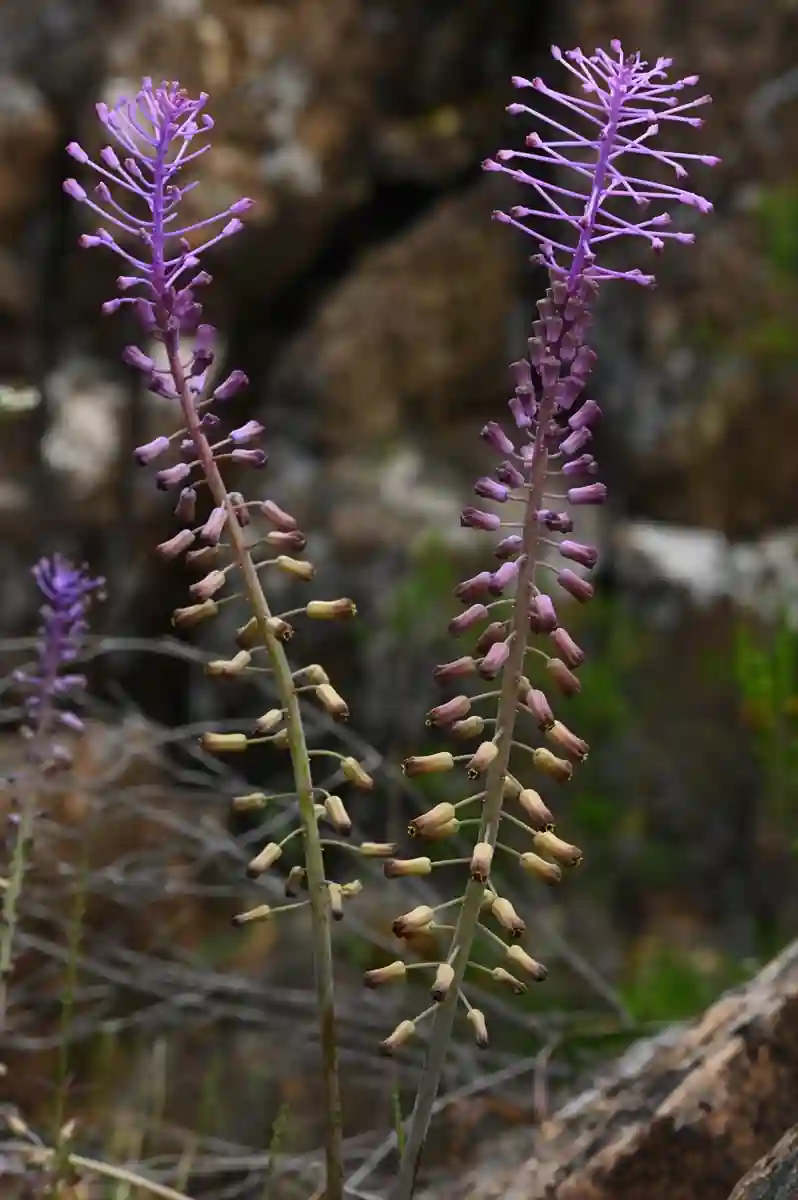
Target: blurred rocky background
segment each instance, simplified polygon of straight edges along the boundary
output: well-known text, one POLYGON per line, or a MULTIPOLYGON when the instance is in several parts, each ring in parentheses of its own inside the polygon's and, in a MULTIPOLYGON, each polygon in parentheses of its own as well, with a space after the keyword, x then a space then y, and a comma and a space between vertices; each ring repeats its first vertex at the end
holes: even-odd
MULTIPOLYGON (((535 1123, 580 1072, 646 1027, 698 1014, 726 986, 750 975, 796 932, 795 841, 798 836, 798 581, 796 345, 798 294, 798 7, 795 0, 571 0, 111 0, 3 0, 0 21, 0 624, 9 671, 36 622, 29 564, 53 548, 86 559, 110 581, 91 668, 96 721, 77 795, 52 801, 76 848, 53 850, 69 897, 89 892, 76 1029, 65 1076, 58 1002, 72 921, 45 871, 30 938, 29 1026, 18 1035, 28 1116, 46 1125, 64 1106, 119 1157, 147 1158, 173 1182, 189 1159, 200 1190, 263 1187, 273 1138, 289 1168, 312 1173, 315 1126, 306 960, 296 945, 230 942, 226 921, 241 899, 242 830, 226 825, 233 781, 182 749, 200 723, 235 716, 243 701, 202 676, 202 657, 225 633, 220 623, 182 650, 163 638, 188 580, 156 563, 151 547, 172 529, 170 508, 129 455, 148 432, 172 425, 164 402, 143 394, 118 357, 134 329, 98 313, 118 271, 110 257, 76 248, 86 214, 62 194, 68 140, 99 145, 93 103, 134 91, 145 74, 211 93, 215 151, 199 161, 190 212, 200 220, 245 194, 257 201, 245 233, 207 261, 214 278, 205 310, 222 331, 228 360, 253 381, 239 412, 266 424, 271 453, 263 491, 300 516, 327 592, 354 595, 362 620, 314 644, 349 696, 358 749, 383 765, 380 797, 361 818, 373 837, 401 828, 412 797, 393 767, 419 740, 432 693, 428 668, 445 653, 451 586, 480 560, 479 538, 463 538, 457 515, 483 462, 479 425, 503 413, 510 361, 520 354, 542 280, 525 258, 530 248, 489 221, 506 192, 479 169, 482 158, 522 136, 505 114, 511 74, 550 70, 549 44, 603 46, 614 36, 648 58, 671 54, 680 73, 698 72, 715 101, 690 146, 725 159, 694 184, 715 203, 692 248, 668 248, 654 294, 606 287, 594 327, 600 367, 594 391, 606 414, 599 449, 613 501, 591 532, 602 546, 601 599, 572 619, 591 655, 572 722, 594 749, 560 812, 564 829, 586 849, 586 867, 539 917, 552 979, 529 1005, 496 1009, 497 1044, 480 1068, 466 1046, 454 1057, 436 1155, 441 1161, 501 1122, 535 1123), (54 1054, 70 1095, 53 1098, 54 1054), (84 862, 87 820, 100 847, 84 862)), ((395 895, 383 897, 341 943, 353 1165, 393 1123, 390 1086, 377 1084, 372 1046, 392 1015, 362 1004, 356 977, 387 940, 395 895)), ((414 1061, 395 1076, 401 1103, 408 1103, 414 1061)))

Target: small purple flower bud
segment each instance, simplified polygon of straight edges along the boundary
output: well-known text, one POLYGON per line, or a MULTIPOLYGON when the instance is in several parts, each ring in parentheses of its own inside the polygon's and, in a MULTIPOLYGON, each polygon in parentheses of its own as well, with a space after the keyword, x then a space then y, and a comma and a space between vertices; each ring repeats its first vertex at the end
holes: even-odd
POLYGON ((436 666, 433 670, 433 676, 437 681, 442 682, 474 674, 476 670, 475 660, 468 655, 455 660, 436 666))
POLYGON ((584 389, 584 381, 574 377, 570 377, 559 382, 555 391, 556 402, 561 410, 566 411, 570 410, 584 389))
POLYGON ((85 190, 74 178, 69 178, 64 180, 62 185, 63 191, 73 199, 80 202, 85 202, 88 198, 85 190))
POLYGON ((220 425, 221 420, 216 414, 209 410, 203 414, 203 415, 200 421, 200 427, 203 431, 214 430, 220 425))
POLYGON ((519 560, 507 561, 503 563, 492 576, 489 586, 490 593, 494 595, 502 595, 506 588, 516 581, 519 571, 519 560))
POLYGON ((231 454, 232 461, 248 465, 257 468, 262 468, 268 463, 268 457, 265 451, 261 449, 245 450, 247 449, 234 449, 231 454))
POLYGON ((122 361, 145 374, 150 375, 154 370, 155 365, 152 359, 143 353, 139 347, 135 345, 128 345, 123 349, 121 357, 122 361))
POLYGON ((503 462, 496 470, 495 474, 498 480, 509 487, 514 488, 518 488, 524 485, 525 481, 524 476, 512 462, 503 462))
MULTIPOLYGON (((134 310, 137 318, 145 333, 151 333, 155 331, 157 327, 157 321, 154 304, 141 298, 134 303, 134 310)), ((107 309, 103 304, 103 312, 107 309)))
POLYGON ((507 626, 505 622, 497 621, 491 623, 482 633, 476 643, 475 650, 478 655, 485 655, 495 643, 506 640, 507 634, 507 626))
POLYGON ((568 463, 564 464, 562 468, 563 474, 567 477, 583 474, 595 474, 598 469, 598 465, 595 459, 592 455, 586 454, 568 463))
POLYGON ((530 688, 524 698, 525 704, 530 710, 540 730, 546 730, 554 724, 555 718, 548 700, 544 693, 538 689, 530 688))
POLYGON ((538 368, 543 386, 546 391, 553 389, 559 379, 561 366, 559 359, 552 357, 548 357, 543 359, 538 368))
POLYGON ((488 445, 499 453, 505 455, 510 455, 515 453, 515 445, 504 432, 498 423, 491 421, 486 424, 483 428, 480 435, 488 445))
POLYGON ((509 559, 521 553, 523 549, 523 538, 519 535, 510 535, 499 542, 494 551, 495 556, 501 560, 509 559))
POLYGON ((213 394, 213 399, 220 401, 225 401, 231 398, 244 388, 248 386, 249 380, 245 373, 240 370, 234 370, 215 390, 213 394))
POLYGON ((307 544, 307 536, 301 531, 297 529, 292 531, 272 531, 267 534, 265 539, 268 545, 278 548, 283 552, 295 552, 303 550, 307 544))
POLYGON ((592 440, 592 434, 590 430, 586 428, 579 428, 563 439, 559 447, 563 454, 570 457, 581 452, 592 440))
POLYGON ((574 505, 590 505, 603 504, 607 498, 607 487, 602 483, 595 483, 586 486, 568 489, 567 496, 570 503, 574 505))
POLYGON ((529 410, 529 406, 525 397, 515 396, 509 400, 509 407, 515 423, 518 429, 528 429, 532 423, 532 415, 529 410))
POLYGON ((240 216, 250 211, 255 206, 255 201, 252 199, 244 197, 234 203, 228 211, 232 216, 240 216))
POLYGON ((142 445, 136 448, 134 452, 134 458, 139 465, 146 466, 168 450, 170 446, 170 442, 167 437, 161 436, 148 443, 142 445))
POLYGON ((457 585, 454 591, 454 595, 463 602, 469 604, 473 601, 478 601, 489 592, 489 588, 492 578, 491 572, 483 571, 457 585))
POLYGON ((291 515, 279 507, 274 501, 266 500, 261 504, 260 509, 262 515, 266 517, 275 528, 288 532, 295 530, 298 525, 297 520, 291 515))
POLYGON ((596 352, 590 347, 582 345, 578 350, 571 369, 571 376, 575 375, 584 380, 592 371, 597 360, 596 352))
POLYGON ((551 634, 551 639, 561 658, 569 668, 577 668, 585 662, 585 653, 564 628, 560 627, 551 634))
POLYGON ((510 648, 507 641, 500 641, 491 646, 484 658, 478 663, 479 674, 484 678, 490 680, 495 679, 506 663, 510 653, 510 648))
POLYGON ((473 490, 477 496, 497 502, 502 503, 507 500, 509 493, 509 489, 505 486, 488 477, 482 477, 476 483, 473 490))
POLYGON ((579 680, 560 658, 550 658, 546 665, 547 672, 563 694, 567 696, 574 696, 581 692, 582 686, 579 680))
POLYGON ((448 628, 450 634, 456 636, 469 630, 483 621, 489 619, 489 611, 483 604, 475 604, 468 608, 467 610, 450 621, 448 628))
POLYGON ((89 156, 78 143, 73 141, 68 144, 66 148, 68 154, 78 162, 84 165, 89 162, 89 156))
POLYGON ((534 395, 534 386, 530 364, 526 359, 521 359, 510 364, 510 369, 513 376, 516 392, 521 394, 534 395))
POLYGON ((186 462, 191 462, 197 458, 195 444, 193 439, 189 437, 181 440, 179 449, 181 456, 186 462))
POLYGON ((207 520, 200 530, 200 536, 202 540, 211 545, 215 545, 219 542, 227 520, 227 510, 222 506, 217 506, 211 512, 207 520))
POLYGON ((187 487, 182 490, 176 506, 174 512, 175 517, 181 522, 185 524, 193 524, 196 518, 196 505, 197 495, 196 490, 192 487, 187 487))
POLYGON ((243 445, 260 437, 264 432, 264 426, 259 422, 255 420, 250 420, 242 426, 231 431, 229 437, 232 442, 237 445, 243 445))
POLYGON ((472 507, 467 507, 462 512, 460 518, 461 526, 493 532, 499 528, 501 524, 501 519, 498 514, 485 512, 472 507))
POLYGON ((190 529, 183 529, 170 539, 160 544, 156 548, 158 553, 163 559, 170 560, 178 557, 192 546, 195 540, 195 535, 190 529))
POLYGON ((575 431, 581 428, 591 427, 599 421, 602 414, 599 406, 593 399, 587 399, 577 412, 570 417, 568 421, 569 427, 575 431))
POLYGON ((598 560, 598 552, 594 547, 564 539, 559 545, 559 552, 563 557, 588 568, 593 568, 598 560))
POLYGON ((167 490, 178 485, 188 478, 191 473, 191 469, 187 463, 179 463, 171 467, 158 472, 155 477, 157 487, 161 490, 167 490))
POLYGON ((426 725, 437 727, 450 725, 468 715, 471 708, 471 701, 467 696, 461 695, 435 707, 428 712, 426 720, 426 725))
POLYGON ((226 584, 226 577, 224 572, 220 570, 213 570, 202 579, 190 586, 189 590, 196 599, 201 602, 205 601, 213 597, 226 584))
POLYGON ((216 340, 216 329, 210 324, 200 324, 197 329, 196 337, 190 370, 190 376, 195 377, 203 374, 212 365, 215 355, 214 349, 216 340))
POLYGON ((555 608, 551 597, 546 594, 540 594, 532 598, 529 611, 534 613, 538 629, 542 633, 551 633, 557 628, 558 622, 555 608))
POLYGON ((556 577, 559 584, 565 590, 574 598, 582 604, 593 598, 594 588, 590 583, 567 568, 557 573, 556 577))

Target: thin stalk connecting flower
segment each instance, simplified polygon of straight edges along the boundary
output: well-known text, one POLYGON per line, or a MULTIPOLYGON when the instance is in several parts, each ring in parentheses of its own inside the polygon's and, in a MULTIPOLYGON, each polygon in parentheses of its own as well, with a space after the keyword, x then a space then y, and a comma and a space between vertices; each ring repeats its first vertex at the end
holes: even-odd
MULTIPOLYGON (((319 821, 326 820, 344 836, 352 828, 341 797, 330 797, 318 805, 298 693, 310 694, 336 721, 348 718, 348 705, 317 663, 297 669, 290 665, 285 646, 294 632, 293 618, 331 621, 356 615, 352 599, 311 600, 285 614, 272 614, 262 580, 275 572, 301 584, 314 579, 315 565, 299 557, 307 542, 295 518, 273 500, 247 501, 225 483, 222 467, 261 469, 267 464, 262 424, 251 419, 220 434, 220 413, 249 383, 237 368, 215 383, 216 329, 203 322, 197 291, 212 281, 200 264, 200 254, 243 229, 241 218, 254 203, 244 197, 213 218, 181 227, 178 214, 181 201, 194 184, 182 182, 182 170, 210 148, 202 139, 214 123, 204 111, 208 96, 193 99, 174 81, 156 86, 147 78, 136 96, 111 108, 99 104, 98 115, 116 145, 103 147, 96 162, 75 142, 67 147, 71 157, 100 176, 91 196, 76 179, 64 182, 65 192, 102 216, 104 226, 80 239, 85 247, 106 247, 126 261, 128 273, 117 278, 120 295, 102 306, 107 314, 130 305, 147 336, 162 348, 165 366, 134 344, 122 354, 150 392, 174 401, 183 425, 170 437, 160 436, 136 449, 135 459, 144 467, 169 455, 173 461, 154 475, 159 489, 176 494, 175 514, 182 530, 157 547, 163 560, 182 558, 202 576, 190 587, 193 603, 174 612, 174 626, 186 629, 215 615, 233 595, 220 596, 235 579, 252 614, 237 632, 237 654, 208 664, 209 675, 234 679, 264 669, 251 661, 258 650, 265 653, 277 696, 277 706, 258 718, 247 732, 205 734, 201 743, 212 753, 244 752, 253 744, 267 744, 290 755, 305 865, 288 871, 287 895, 306 885, 311 913, 325 1097, 328 1200, 341 1200, 343 1190, 340 1107, 330 922, 343 914, 343 901, 361 890, 358 880, 341 885, 327 879, 319 821), (199 517, 203 496, 210 502, 199 517)), ((280 860, 289 838, 268 845, 249 863, 248 873, 256 877, 280 860)), ((373 780, 357 760, 337 755, 344 779, 360 790, 372 789, 373 780)), ((262 904, 235 918, 240 926, 304 906, 301 900, 276 909, 262 904)), ((237 801, 238 809, 256 807, 278 798, 254 793, 237 801)), ((383 853, 379 848, 362 849, 364 854, 383 853)))
MULTIPOLYGON (((668 239, 689 243, 694 236, 672 231, 668 212, 633 221, 623 214, 630 202, 640 213, 653 201, 682 203, 708 213, 709 202, 682 187, 647 181, 626 169, 628 162, 650 159, 683 179, 687 159, 714 165, 716 158, 663 151, 651 144, 661 125, 677 122, 700 126, 692 111, 709 97, 681 103, 679 93, 698 77, 667 82, 668 59, 658 59, 653 67, 612 41, 611 52, 551 51, 581 85, 582 97, 553 90, 541 80, 513 79, 515 87, 528 88, 567 109, 567 124, 527 105, 511 104, 509 112, 533 116, 552 136, 530 133, 523 152, 504 150, 483 165, 533 189, 533 205, 493 214, 498 221, 520 228, 540 245, 533 260, 546 268, 550 281, 523 358, 511 365, 515 390, 509 406, 515 429, 511 436, 494 420, 482 429, 483 440, 503 460, 493 475, 480 478, 473 489, 480 500, 513 511, 513 521, 505 522, 494 508, 465 508, 461 525, 502 536, 495 553, 500 565, 463 581, 454 591, 466 610, 448 626, 455 636, 482 630, 473 652, 434 669, 435 678, 462 693, 430 710, 427 725, 456 733, 456 725, 478 720, 473 733, 484 736, 488 721, 473 710, 478 700, 462 689, 470 680, 484 678, 500 683, 492 734, 465 763, 468 777, 484 779, 484 800, 467 883, 437 989, 427 1054, 392 1200, 411 1200, 458 1005, 462 1003, 478 1044, 485 1045, 488 1034, 483 1014, 470 1006, 462 987, 478 930, 526 977, 541 982, 547 972, 519 943, 526 925, 491 879, 498 853, 550 885, 581 860, 581 851, 555 835, 548 806, 536 790, 523 788, 512 769, 512 753, 522 749, 544 778, 565 784, 589 752, 586 743, 555 717, 547 692, 550 685, 566 698, 580 692, 577 672, 586 655, 563 626, 555 602, 543 584, 543 569, 553 571, 559 589, 581 604, 589 602, 595 590, 584 574, 598 564, 597 549, 571 538, 574 510, 606 501, 607 487, 595 479, 598 465, 589 450, 602 410, 585 392, 597 357, 585 341, 600 283, 618 278, 651 285, 654 275, 608 268, 597 261, 598 249, 622 236, 632 237, 659 253, 668 239), (518 852, 498 840, 503 819, 527 835, 529 851, 518 852), (515 733, 519 717, 529 719, 550 746, 529 745, 515 733), (524 819, 504 811, 504 799, 518 804, 524 819), (501 936, 482 923, 483 914, 500 928, 501 936), (567 501, 568 508, 548 508, 550 500, 567 501), (561 558, 558 565, 546 559, 551 549, 561 558), (570 126, 574 118, 587 127, 584 133, 570 126), (509 601, 495 617, 496 600, 509 601)), ((413 834, 436 837, 456 822, 453 805, 440 804, 413 822, 413 834)), ((442 751, 406 760, 407 775, 455 771, 462 757, 442 751)), ((419 908, 399 919, 398 934, 436 928, 433 909, 419 908)), ((387 1041, 393 1051, 414 1032, 416 1021, 404 1021, 387 1041)), ((524 987, 503 966, 491 973, 495 981, 519 991, 524 987)), ((401 977, 395 966, 383 981, 401 977)))

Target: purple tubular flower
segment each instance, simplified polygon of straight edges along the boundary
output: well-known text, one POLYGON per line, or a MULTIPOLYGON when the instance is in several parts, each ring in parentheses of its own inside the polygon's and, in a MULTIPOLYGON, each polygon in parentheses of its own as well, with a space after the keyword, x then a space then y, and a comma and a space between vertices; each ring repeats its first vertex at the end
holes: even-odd
POLYGON ((595 566, 598 560, 598 552, 594 547, 568 540, 564 540, 559 543, 559 553, 565 558, 575 562, 589 569, 595 566))
POLYGON ((170 442, 167 437, 161 436, 148 443, 142 445, 136 448, 134 452, 134 456, 137 462, 143 466, 148 465, 158 457, 167 451, 170 446, 170 442))
POLYGON ((243 446, 247 443, 257 439, 264 433, 264 426, 259 422, 255 420, 250 420, 242 426, 231 431, 229 437, 234 444, 243 446))
POLYGON ((582 96, 550 88, 542 79, 513 78, 518 89, 530 89, 565 108, 563 121, 521 103, 510 104, 508 112, 532 116, 552 132, 551 138, 537 131, 527 136, 525 152, 504 150, 483 165, 486 170, 503 172, 534 189, 534 207, 519 206, 494 216, 533 237, 540 245, 539 260, 572 287, 581 275, 594 279, 624 279, 650 286, 655 279, 636 268, 620 272, 596 264, 598 247, 624 236, 642 239, 657 253, 668 239, 692 243, 694 235, 671 230, 669 213, 661 210, 640 220, 637 215, 652 202, 684 204, 706 214, 713 207, 707 200, 677 184, 649 180, 639 175, 639 165, 648 160, 671 170, 679 182, 687 175, 685 163, 693 161, 714 167, 717 157, 658 149, 651 141, 668 123, 702 125, 694 110, 710 102, 708 95, 682 102, 679 93, 696 82, 696 76, 668 82, 667 72, 672 60, 660 57, 652 67, 637 54, 625 55, 619 40, 612 40, 610 54, 601 49, 587 57, 580 48, 564 52, 552 46, 552 56, 577 79, 582 96), (571 168, 576 177, 572 187, 561 185, 559 172, 564 166, 571 168), (624 210, 631 201, 638 211, 627 216, 624 210))
MULTIPOLYGON (((45 734, 55 723, 70 724, 67 713, 59 710, 57 704, 58 699, 69 701, 75 692, 85 685, 85 677, 72 673, 64 673, 62 669, 75 661, 80 650, 81 641, 88 628, 86 616, 91 597, 103 588, 105 580, 89 576, 85 567, 75 567, 65 558, 57 554, 50 558, 42 558, 33 569, 33 575, 43 598, 38 646, 38 663, 34 672, 18 671, 15 677, 26 691, 24 705, 30 731, 35 734, 45 734)), ((45 747, 44 752, 49 755, 53 747, 45 747)))
POLYGON ((490 680, 495 679, 506 663, 510 653, 510 647, 506 641, 498 641, 492 645, 478 665, 479 674, 484 678, 490 680))
POLYGON ((488 445, 502 455, 511 455, 515 453, 515 445, 507 436, 497 422, 490 421, 484 426, 481 432, 481 436, 488 445))
POLYGON ((559 584, 565 590, 575 599, 582 604, 593 598, 594 588, 588 581, 579 576, 574 572, 567 568, 557 573, 556 577, 559 584))
POLYGON ((585 653, 564 628, 560 627, 551 634, 551 640, 558 652, 560 659, 570 668, 577 668, 585 662, 585 653))
POLYGON ((503 462, 496 470, 495 474, 498 480, 509 487, 514 488, 518 488, 524 485, 525 481, 524 475, 510 462, 503 462))
POLYGON ((510 535, 499 542, 494 551, 495 556, 501 560, 509 559, 516 556, 522 552, 523 548, 523 538, 519 535, 510 535))
POLYGON ((472 507, 467 507, 462 511, 460 519, 461 526, 492 532, 498 529, 501 524, 501 519, 498 514, 486 512, 472 507))
POLYGON ((596 402, 591 399, 587 399, 574 414, 569 418, 568 423, 570 429, 575 431, 582 428, 591 427, 601 419, 601 410, 596 402))
POLYGON ((567 477, 583 474, 595 474, 598 468, 595 458, 591 455, 585 454, 576 459, 564 464, 562 468, 563 474, 567 477))
POLYGON ((519 570, 519 560, 505 561, 492 575, 488 590, 491 594, 499 596, 516 580, 519 570))
POLYGON ((545 594, 539 594, 534 598, 529 610, 534 616, 539 632, 548 633, 552 632, 557 628, 558 622, 556 611, 551 597, 545 594))
POLYGON ((483 571, 457 585, 454 591, 455 596, 466 604, 470 604, 474 601, 478 601, 488 594, 490 584, 492 580, 492 574, 487 571, 483 571))
POLYGON ((509 493, 509 488, 488 477, 481 477, 474 486, 474 491, 477 496, 497 502, 502 503, 507 500, 509 493))
POLYGON ((567 456, 578 454, 589 444, 592 439, 592 432, 588 429, 583 427, 575 430, 562 440, 560 444, 560 450, 567 456))
POLYGON ((475 604, 453 619, 449 624, 449 632, 454 635, 458 635, 467 631, 489 618, 489 611, 483 604, 475 604))
POLYGON ((607 487, 602 483, 595 483, 586 486, 568 489, 567 496, 569 502, 574 505, 590 505, 603 504, 607 498, 607 487))

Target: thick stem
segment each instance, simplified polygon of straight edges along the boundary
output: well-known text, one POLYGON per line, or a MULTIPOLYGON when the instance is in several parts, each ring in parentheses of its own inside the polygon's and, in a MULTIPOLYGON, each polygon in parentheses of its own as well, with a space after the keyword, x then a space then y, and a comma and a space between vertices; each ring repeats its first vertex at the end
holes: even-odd
MULTIPOLYGON (((479 840, 495 846, 501 817, 504 783, 508 768, 518 704, 518 684, 522 674, 529 627, 529 605, 536 567, 539 535, 536 513, 541 506, 547 471, 547 458, 544 433, 550 420, 553 404, 552 396, 545 395, 538 417, 533 465, 523 529, 524 559, 518 578, 510 655, 504 669, 498 711, 496 740, 499 752, 488 772, 479 840)), ((452 942, 452 949, 455 978, 445 999, 438 1008, 430 1031, 426 1061, 422 1072, 405 1149, 390 1200, 410 1200, 414 1193, 416 1179, 440 1082, 458 1003, 458 997, 472 947, 485 888, 484 884, 471 880, 467 886, 452 942)))
POLYGON ((188 389, 176 346, 167 344, 170 367, 181 402, 187 429, 194 442, 201 465, 215 504, 226 509, 230 543, 242 575, 243 585, 274 671, 274 680, 285 714, 293 774, 303 834, 306 870, 312 917, 312 935, 321 1047, 326 1129, 326 1200, 343 1200, 342 1126, 335 1019, 330 907, 324 867, 323 850, 314 807, 312 774, 299 702, 289 662, 282 644, 271 632, 268 625, 271 613, 241 527, 207 439, 200 427, 200 419, 188 389))

